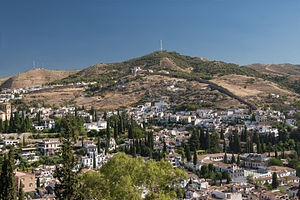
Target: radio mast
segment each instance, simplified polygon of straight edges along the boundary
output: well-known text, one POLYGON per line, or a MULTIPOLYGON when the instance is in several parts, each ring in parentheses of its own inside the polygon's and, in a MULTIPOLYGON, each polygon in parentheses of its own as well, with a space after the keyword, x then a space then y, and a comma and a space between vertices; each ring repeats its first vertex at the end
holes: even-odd
POLYGON ((160 52, 162 52, 163 51, 162 40, 160 40, 160 52))

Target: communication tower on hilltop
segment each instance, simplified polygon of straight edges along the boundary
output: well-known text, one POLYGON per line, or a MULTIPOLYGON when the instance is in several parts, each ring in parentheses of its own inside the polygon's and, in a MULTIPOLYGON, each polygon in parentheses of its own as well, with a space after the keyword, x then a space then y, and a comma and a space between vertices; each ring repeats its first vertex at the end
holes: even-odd
POLYGON ((162 52, 163 51, 162 40, 160 40, 160 52, 162 52))

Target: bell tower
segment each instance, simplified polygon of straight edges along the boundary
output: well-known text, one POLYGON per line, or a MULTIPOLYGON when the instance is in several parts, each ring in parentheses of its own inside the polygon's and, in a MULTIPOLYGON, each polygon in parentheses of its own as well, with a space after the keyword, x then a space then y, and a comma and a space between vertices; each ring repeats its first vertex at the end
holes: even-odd
POLYGON ((5 103, 3 104, 4 108, 4 111, 6 115, 6 119, 9 120, 10 120, 11 114, 11 104, 9 103, 5 103))

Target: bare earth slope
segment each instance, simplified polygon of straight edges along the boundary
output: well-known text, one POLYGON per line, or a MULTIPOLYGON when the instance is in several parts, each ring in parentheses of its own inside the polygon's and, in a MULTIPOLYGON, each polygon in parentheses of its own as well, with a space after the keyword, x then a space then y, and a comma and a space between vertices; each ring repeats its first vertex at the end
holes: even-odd
POLYGON ((40 85, 52 82, 58 80, 62 79, 79 71, 77 70, 73 70, 67 71, 57 70, 37 69, 33 69, 35 70, 30 70, 19 75, 15 75, 15 76, 9 78, 1 83, 0 87, 3 88, 8 88, 12 89, 17 88, 21 88, 40 85))

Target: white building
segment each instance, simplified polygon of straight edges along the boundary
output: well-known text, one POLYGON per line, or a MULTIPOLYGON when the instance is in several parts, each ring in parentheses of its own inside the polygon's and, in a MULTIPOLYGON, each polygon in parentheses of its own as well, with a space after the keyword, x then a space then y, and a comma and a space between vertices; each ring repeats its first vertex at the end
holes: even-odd
POLYGON ((89 153, 88 155, 81 158, 81 167, 85 167, 90 168, 88 169, 94 168, 94 160, 96 161, 96 165, 95 163, 96 169, 97 169, 101 167, 104 163, 108 161, 108 157, 107 157, 103 154, 98 154, 96 153, 94 158, 94 154, 93 153, 89 153))
POLYGON ((2 142, 4 146, 8 146, 9 145, 13 146, 17 146, 18 143, 19 145, 19 140, 9 139, 4 139, 6 140, 2 140, 4 141, 2 142))
POLYGON ((94 130, 99 131, 107 128, 107 122, 105 121, 97 121, 99 122, 88 123, 84 123, 84 129, 89 131, 94 130))
POLYGON ((46 139, 42 141, 37 145, 37 146, 40 152, 44 154, 45 155, 54 155, 57 150, 61 149, 60 144, 61 143, 57 140, 51 139, 46 139))

